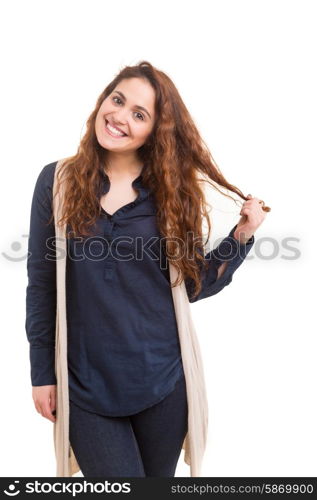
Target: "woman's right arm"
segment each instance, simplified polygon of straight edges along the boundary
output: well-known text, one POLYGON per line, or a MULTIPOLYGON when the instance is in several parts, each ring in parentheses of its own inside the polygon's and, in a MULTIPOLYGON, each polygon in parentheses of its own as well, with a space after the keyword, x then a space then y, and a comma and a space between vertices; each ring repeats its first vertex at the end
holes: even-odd
POLYGON ((54 422, 55 418, 51 413, 55 408, 56 377, 55 372, 55 338, 56 316, 56 254, 54 248, 55 235, 54 218, 49 225, 47 224, 52 214, 51 202, 52 198, 52 191, 56 162, 45 166, 40 173, 35 184, 31 206, 30 225, 28 244, 27 270, 28 284, 26 290, 26 315, 25 328, 30 347, 30 356, 31 378, 33 398, 37 411, 54 422))

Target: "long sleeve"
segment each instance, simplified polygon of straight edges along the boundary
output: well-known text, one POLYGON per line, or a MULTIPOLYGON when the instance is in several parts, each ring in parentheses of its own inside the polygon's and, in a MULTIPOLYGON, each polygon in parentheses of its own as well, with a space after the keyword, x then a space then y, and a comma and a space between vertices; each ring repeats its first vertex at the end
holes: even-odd
POLYGON ((33 386, 56 385, 55 366, 55 336, 56 314, 56 268, 55 235, 54 218, 49 225, 47 224, 52 214, 51 204, 54 170, 55 162, 45 166, 40 173, 35 184, 31 207, 30 226, 28 244, 28 253, 27 266, 28 284, 26 290, 26 313, 25 328, 30 347, 31 381, 33 386))
POLYGON ((227 237, 225 237, 215 249, 206 254, 205 258, 208 262, 208 267, 207 271, 202 271, 202 291, 194 298, 192 298, 194 288, 193 284, 194 284, 193 280, 189 278, 185 279, 185 284, 189 300, 192 303, 219 293, 223 288, 231 283, 234 273, 243 262, 253 246, 255 240, 253 236, 244 244, 235 239, 233 235, 237 226, 237 223, 231 230, 227 237), (228 263, 226 269, 218 280, 218 269, 222 263, 227 261, 228 263))

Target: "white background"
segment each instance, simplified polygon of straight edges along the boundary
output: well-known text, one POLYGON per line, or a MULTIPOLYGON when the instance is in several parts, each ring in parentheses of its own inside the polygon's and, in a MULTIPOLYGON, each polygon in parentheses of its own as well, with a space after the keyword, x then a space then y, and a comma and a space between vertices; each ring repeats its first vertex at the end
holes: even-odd
MULTIPOLYGON (((312 1, 184 1, 49 1, 1 2, 1 140, 1 290, 2 296, 1 331, 1 476, 55 476, 55 460, 53 444, 53 424, 36 413, 31 394, 29 348, 24 328, 25 317, 26 257, 31 199, 38 174, 46 164, 75 153, 97 97, 123 66, 146 59, 172 78, 222 172, 230 183, 263 200, 272 210, 255 234, 256 242, 247 259, 237 271, 231 284, 220 293, 191 306, 203 355, 210 413, 208 444, 202 468, 202 476, 317 476, 316 453, 316 384, 315 267, 316 231, 315 205, 316 135, 316 3, 312 1)), ((214 206, 212 239, 225 236, 239 219, 239 207, 226 198, 209 191, 214 206)), ((176 471, 176 476, 189 476, 189 467, 183 462, 183 450, 176 471)))

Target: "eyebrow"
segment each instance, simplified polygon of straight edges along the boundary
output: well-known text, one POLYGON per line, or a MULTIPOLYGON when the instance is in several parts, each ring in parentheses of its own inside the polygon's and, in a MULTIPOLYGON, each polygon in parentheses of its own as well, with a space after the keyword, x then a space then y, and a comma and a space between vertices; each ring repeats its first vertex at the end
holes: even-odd
MULTIPOLYGON (((151 120, 151 115, 149 113, 146 109, 146 108, 143 107, 139 105, 134 106, 138 109, 143 110, 149 117, 151 120)), ((126 99, 126 98, 122 92, 121 91, 115 90, 114 92, 118 93, 125 101, 126 99)))

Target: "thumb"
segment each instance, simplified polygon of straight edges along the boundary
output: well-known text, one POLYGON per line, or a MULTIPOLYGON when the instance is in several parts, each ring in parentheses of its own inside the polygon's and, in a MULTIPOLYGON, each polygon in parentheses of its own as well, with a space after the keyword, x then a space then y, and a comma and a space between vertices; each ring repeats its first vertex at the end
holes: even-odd
POLYGON ((50 410, 52 411, 56 410, 56 386, 53 387, 50 393, 50 410))
POLYGON ((241 214, 241 213, 240 211, 241 218, 240 216, 240 220, 239 220, 237 225, 240 227, 247 222, 248 218, 245 214, 241 214))

